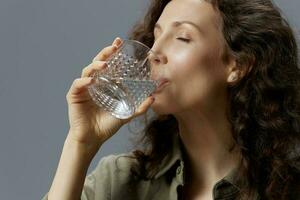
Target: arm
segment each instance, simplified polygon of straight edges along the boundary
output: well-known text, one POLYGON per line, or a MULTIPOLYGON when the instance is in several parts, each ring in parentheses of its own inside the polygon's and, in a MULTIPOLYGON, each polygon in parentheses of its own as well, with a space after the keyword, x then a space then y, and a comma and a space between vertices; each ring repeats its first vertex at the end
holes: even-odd
POLYGON ((88 168, 94 156, 100 147, 101 146, 87 146, 83 144, 70 140, 67 138, 65 142, 57 170, 51 187, 48 196, 48 200, 53 200, 51 199, 60 200, 69 200, 80 199, 81 194, 84 182, 88 168))

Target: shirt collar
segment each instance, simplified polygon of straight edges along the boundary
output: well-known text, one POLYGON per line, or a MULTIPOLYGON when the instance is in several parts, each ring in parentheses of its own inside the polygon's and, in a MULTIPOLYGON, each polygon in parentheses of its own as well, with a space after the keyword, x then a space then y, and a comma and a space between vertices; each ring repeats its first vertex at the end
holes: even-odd
POLYGON ((153 177, 156 179, 163 175, 173 166, 179 161, 183 162, 183 158, 180 145, 180 139, 178 135, 179 134, 174 134, 173 138, 171 139, 173 140, 172 145, 172 149, 171 153, 166 156, 162 161, 160 165, 158 173, 153 177))
MULTIPOLYGON (((178 133, 173 135, 173 144, 171 153, 164 158, 160 165, 158 173, 154 176, 155 179, 159 178, 172 168, 174 165, 180 163, 181 167, 184 167, 184 163, 182 151, 182 145, 180 137, 178 133)), ((229 172, 224 178, 220 180, 217 184, 223 181, 225 181, 229 183, 233 186, 239 191, 242 187, 244 183, 242 180, 237 177, 239 171, 238 167, 229 172)))

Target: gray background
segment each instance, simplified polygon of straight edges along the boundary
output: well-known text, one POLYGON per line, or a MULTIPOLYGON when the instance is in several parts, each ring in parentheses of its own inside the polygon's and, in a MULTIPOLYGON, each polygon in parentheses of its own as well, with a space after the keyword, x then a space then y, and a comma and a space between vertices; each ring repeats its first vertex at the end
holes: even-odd
MULTIPOLYGON (((63 143, 68 130, 67 105, 65 96, 73 80, 80 75, 82 68, 87 65, 100 49, 111 44, 116 35, 124 39, 136 20, 142 17, 149 0, 112 0, 108 1, 100 0, 53 0, 49 1, 43 0, 0 0, 0 58, 1 62, 0 73, 0 125, 1 129, 0 150, 0 191, 1 199, 23 199, 28 200, 39 199, 48 191, 54 175, 60 155, 63 143)), ((97 155, 89 169, 89 172, 94 168, 100 158, 106 155, 128 151, 131 147, 129 139, 131 136, 128 130, 128 126, 124 126, 121 130, 108 141, 97 155)), ((296 30, 300 27, 299 0, 276 0, 296 30)))

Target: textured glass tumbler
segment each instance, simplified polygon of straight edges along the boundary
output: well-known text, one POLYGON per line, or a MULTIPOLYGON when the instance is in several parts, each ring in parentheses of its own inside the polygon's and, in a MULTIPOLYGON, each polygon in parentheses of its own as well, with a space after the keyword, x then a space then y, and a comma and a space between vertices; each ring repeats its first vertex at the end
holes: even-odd
POLYGON ((124 39, 117 51, 106 60, 107 68, 103 71, 94 73, 93 76, 95 83, 88 87, 88 91, 94 102, 105 110, 109 112, 114 116, 121 119, 126 119, 133 115, 138 107, 157 87, 159 83, 158 81, 152 79, 154 76, 153 71, 151 68, 151 60, 156 56, 150 48, 138 41, 134 40, 128 40, 124 39))

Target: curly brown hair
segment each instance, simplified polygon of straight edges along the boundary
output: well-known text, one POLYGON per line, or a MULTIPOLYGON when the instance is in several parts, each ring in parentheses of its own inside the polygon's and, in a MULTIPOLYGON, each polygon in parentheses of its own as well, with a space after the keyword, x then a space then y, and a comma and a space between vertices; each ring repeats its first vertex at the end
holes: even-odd
MULTIPOLYGON (((293 193, 290 189, 294 184, 299 184, 300 176, 299 168, 300 160, 299 149, 300 145, 300 76, 297 43, 293 32, 288 22, 281 14, 280 9, 269 0, 205 0, 211 3, 222 19, 222 30, 227 48, 227 53, 235 58, 240 68, 246 69, 247 73, 234 85, 228 87, 230 105, 228 119, 232 125, 232 135, 242 154, 242 164, 240 174, 248 180, 248 186, 240 192, 240 199, 252 199, 253 192, 257 190, 262 199, 293 199, 293 193)), ((131 171, 141 179, 149 179, 154 176, 158 169, 159 164, 165 156, 169 154, 172 147, 171 137, 178 132, 178 123, 173 115, 161 115, 152 119, 145 127, 142 140, 148 148, 142 151, 137 149, 134 153, 139 163, 131 171)), ((145 16, 140 22, 136 23, 129 33, 129 39, 139 40, 149 46, 153 46, 154 40, 153 32, 155 23, 170 0, 152 0, 149 8, 145 16)))

